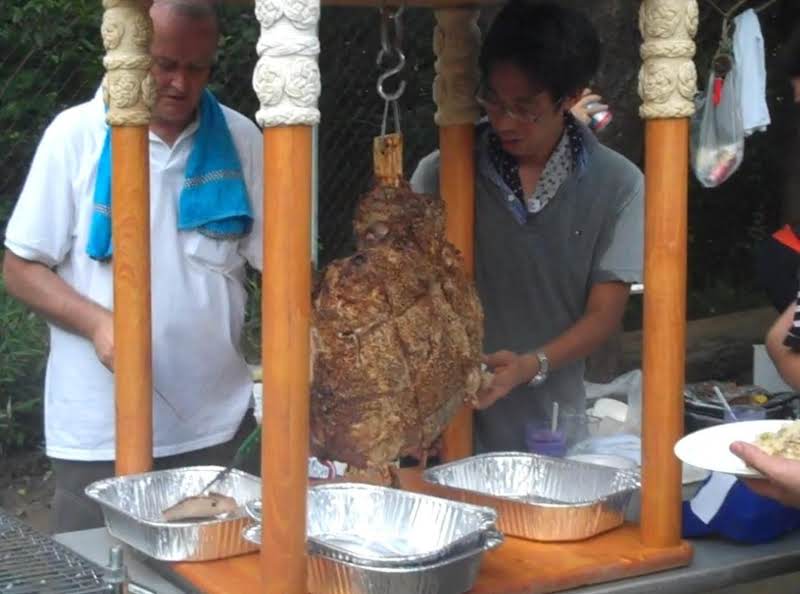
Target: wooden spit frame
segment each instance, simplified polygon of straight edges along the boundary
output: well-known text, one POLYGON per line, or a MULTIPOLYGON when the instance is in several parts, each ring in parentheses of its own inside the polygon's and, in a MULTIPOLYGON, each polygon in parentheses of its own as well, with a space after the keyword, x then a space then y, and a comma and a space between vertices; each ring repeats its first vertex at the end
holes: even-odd
MULTIPOLYGON (((691 559, 691 548, 680 540, 680 466, 671 449, 683 431, 683 421, 688 161, 688 125, 696 77, 692 61, 697 23, 697 0, 642 0, 640 21, 644 41, 641 51, 644 62, 640 75, 641 114, 646 120, 646 204, 644 348, 643 487, 640 531, 629 526, 579 545, 543 545, 512 540, 488 556, 475 592, 544 592, 682 565, 691 559), (531 560, 538 555, 548 560, 546 569, 531 560), (596 566, 604 576, 597 577, 587 570, 596 566)), ((276 107, 263 99, 258 121, 264 126, 264 279, 263 288, 264 434, 262 453, 264 540, 258 565, 251 556, 207 564, 175 564, 176 571, 210 592, 306 593, 305 504, 309 405, 310 223, 312 132, 318 87, 303 116, 262 118, 262 112, 276 107)), ((109 111, 115 164, 113 171, 114 278, 115 290, 117 474, 144 472, 152 467, 152 398, 150 288, 148 123, 153 90, 149 82, 148 0, 103 0, 109 111)), ((431 7, 437 16, 437 122, 440 126, 441 191, 448 210, 447 236, 464 254, 467 272, 474 274, 473 226, 474 222, 474 101, 477 9, 481 0, 408 0, 404 5, 431 7)), ((470 455, 471 414, 464 412, 446 433, 445 449, 448 460, 470 455)), ((290 12, 298 6, 319 16, 319 0, 272 0, 296 26, 299 22, 290 12)), ((330 5, 382 6, 378 0, 330 0, 330 5)), ((263 17, 266 0, 256 0, 256 12, 263 17)), ((316 67, 316 53, 302 53, 316 67)), ((308 36, 308 21, 295 28, 308 36)))

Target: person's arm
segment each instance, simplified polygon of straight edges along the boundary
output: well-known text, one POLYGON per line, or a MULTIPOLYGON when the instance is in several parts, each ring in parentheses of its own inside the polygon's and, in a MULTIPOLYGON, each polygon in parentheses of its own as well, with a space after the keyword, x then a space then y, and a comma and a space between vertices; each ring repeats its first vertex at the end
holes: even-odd
POLYGON ((41 315, 49 322, 92 341, 101 361, 110 368, 113 363, 113 332, 112 315, 108 310, 79 294, 53 271, 72 250, 83 250, 85 246, 75 244, 78 197, 72 181, 86 159, 97 158, 102 145, 98 129, 101 117, 85 104, 74 111, 62 113, 48 126, 36 151, 20 196, 6 227, 3 269, 4 283, 8 292, 41 315))
POLYGON ((767 334, 765 341, 768 353, 780 375, 786 383, 796 390, 800 389, 800 355, 784 345, 783 342, 792 325, 796 306, 793 302, 784 311, 772 326, 767 334))
MULTIPOLYGON (((621 282, 602 282, 594 285, 591 289, 584 314, 573 326, 537 351, 542 351, 547 356, 551 371, 572 362, 586 357, 607 341, 620 324, 629 294, 629 284, 621 282)), ((479 408, 486 408, 517 386, 528 382, 539 372, 539 363, 535 353, 515 353, 508 351, 500 351, 486 356, 484 361, 494 372, 494 376, 488 388, 479 395, 479 408)))
POLYGON ((765 479, 750 479, 744 480, 748 487, 760 495, 774 499, 786 505, 800 508, 800 461, 766 454, 755 445, 742 442, 734 442, 730 449, 750 466, 764 475, 765 479))
POLYGON ((417 193, 424 193, 438 195, 440 191, 439 183, 440 175, 440 155, 438 150, 421 159, 410 179, 410 185, 413 191, 417 193))
POLYGON ((108 369, 113 369, 114 342, 113 337, 113 315, 109 310, 79 294, 53 271, 42 263, 24 259, 6 249, 3 264, 3 277, 7 292, 25 304, 48 321, 70 332, 83 336, 93 343, 99 359, 108 369))
MULTIPOLYGON (((742 442, 735 442, 730 447, 731 451, 764 476, 766 480, 760 479, 746 480, 747 485, 758 494, 774 499, 789 506, 800 507, 800 461, 767 454, 755 445, 742 442)), ((792 302, 778 318, 768 332, 765 341, 767 350, 781 377, 794 389, 800 389, 800 355, 784 345, 784 340, 793 324, 796 304, 792 302)))

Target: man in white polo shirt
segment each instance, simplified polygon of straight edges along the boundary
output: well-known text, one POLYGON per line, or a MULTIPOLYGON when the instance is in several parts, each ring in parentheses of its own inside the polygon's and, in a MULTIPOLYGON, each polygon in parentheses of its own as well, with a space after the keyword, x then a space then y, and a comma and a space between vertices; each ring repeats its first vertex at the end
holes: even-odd
MULTIPOLYGON (((151 10, 154 26, 152 73, 158 90, 149 135, 152 267, 152 322, 154 389, 154 452, 157 468, 200 463, 230 463, 235 435, 243 426, 251 391, 250 375, 240 349, 246 294, 244 287, 245 261, 261 270, 262 226, 259 198, 262 186, 262 136, 256 125, 242 115, 218 103, 206 89, 220 34, 212 2, 201 0, 159 0, 151 10)), ((109 211, 110 191, 110 154, 102 93, 90 101, 60 113, 46 130, 6 232, 4 274, 7 290, 45 318, 50 325, 50 348, 45 387, 45 430, 47 455, 52 459, 56 483, 52 527, 54 531, 74 530, 102 524, 100 513, 83 494, 85 484, 114 473, 114 387, 113 284, 109 211)))

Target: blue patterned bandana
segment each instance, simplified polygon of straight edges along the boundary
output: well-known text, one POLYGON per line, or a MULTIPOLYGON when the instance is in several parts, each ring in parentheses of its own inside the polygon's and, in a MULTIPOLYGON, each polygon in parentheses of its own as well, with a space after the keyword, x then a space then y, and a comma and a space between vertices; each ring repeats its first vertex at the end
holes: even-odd
POLYGON ((586 160, 584 143, 577 122, 569 112, 565 116, 565 131, 555 149, 543 169, 533 194, 527 197, 524 194, 519 173, 519 165, 515 157, 504 151, 499 138, 493 130, 489 131, 488 150, 491 163, 504 182, 531 215, 541 211, 553 198, 560 187, 573 171, 578 170, 586 160))

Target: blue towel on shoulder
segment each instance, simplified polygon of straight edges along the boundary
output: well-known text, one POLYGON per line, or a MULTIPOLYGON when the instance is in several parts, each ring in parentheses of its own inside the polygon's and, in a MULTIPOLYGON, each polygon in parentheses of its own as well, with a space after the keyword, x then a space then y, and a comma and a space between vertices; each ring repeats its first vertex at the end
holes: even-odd
MULTIPOLYGON (((219 103, 210 91, 205 90, 201 99, 199 109, 199 126, 187 164, 183 189, 179 198, 178 211, 178 230, 195 230, 207 236, 221 239, 243 237, 251 231, 253 221, 252 212, 239 158, 219 103)), ((94 206, 86 250, 91 259, 106 260, 112 256, 111 226, 111 133, 108 129, 98 165, 94 196, 94 206)))

